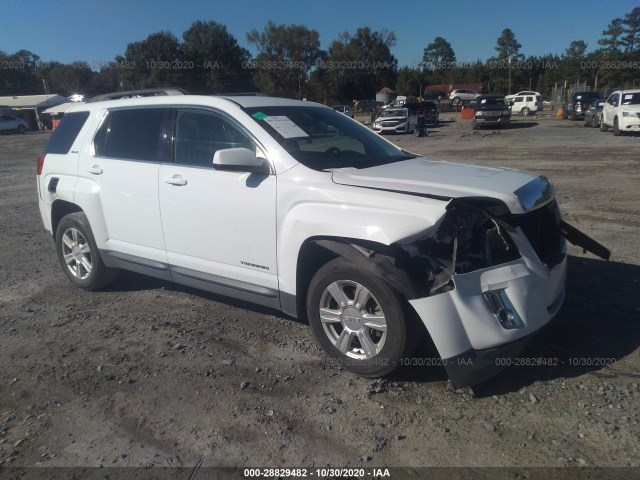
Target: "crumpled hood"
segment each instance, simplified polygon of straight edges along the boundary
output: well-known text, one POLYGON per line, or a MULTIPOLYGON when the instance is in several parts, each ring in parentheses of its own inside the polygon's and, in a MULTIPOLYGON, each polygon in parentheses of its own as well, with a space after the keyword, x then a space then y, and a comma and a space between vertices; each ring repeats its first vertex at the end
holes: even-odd
POLYGON ((486 197, 499 199, 504 202, 513 213, 523 213, 543 200, 543 196, 553 195, 553 190, 546 179, 523 172, 507 169, 431 160, 421 157, 410 160, 362 169, 349 168, 333 170, 333 181, 338 184, 377 189, 429 195, 448 198, 473 197, 486 197))

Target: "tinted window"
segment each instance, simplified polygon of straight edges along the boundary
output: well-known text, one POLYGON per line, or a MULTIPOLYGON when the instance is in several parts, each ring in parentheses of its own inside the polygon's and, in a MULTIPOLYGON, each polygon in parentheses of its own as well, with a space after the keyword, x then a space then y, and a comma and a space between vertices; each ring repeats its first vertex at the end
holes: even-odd
POLYGON ((88 117, 90 112, 81 112, 69 113, 65 115, 47 143, 44 150, 45 153, 62 154, 67 154, 88 117))
POLYGON ((175 162, 179 164, 200 166, 213 167, 213 158, 216 151, 231 148, 244 147, 256 151, 255 144, 237 127, 223 117, 211 112, 188 110, 179 110, 176 121, 175 144, 175 162))
POLYGON ((157 108, 155 109, 141 109, 117 110, 110 112, 94 138, 95 155, 115 158, 149 161, 161 161, 163 129, 165 118, 170 110, 157 108))

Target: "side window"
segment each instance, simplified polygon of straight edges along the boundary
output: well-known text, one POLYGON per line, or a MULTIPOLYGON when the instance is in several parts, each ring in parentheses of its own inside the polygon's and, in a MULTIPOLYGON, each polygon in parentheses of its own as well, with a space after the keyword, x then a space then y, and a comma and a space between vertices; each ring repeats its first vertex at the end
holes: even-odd
POLYGON ((146 109, 128 109, 111 111, 94 137, 95 155, 124 159, 148 161, 162 161, 162 148, 163 126, 169 110, 160 108, 150 108, 146 109))
POLYGON ((213 167, 213 158, 216 151, 225 149, 243 147, 256 151, 255 144, 236 126, 222 116, 211 112, 192 110, 178 110, 175 129, 175 151, 174 159, 177 164, 207 167, 213 167))
POLYGON ((609 98, 608 103, 612 105, 618 102, 618 94, 612 94, 609 98))
POLYGON ((69 151, 82 127, 89 116, 89 112, 79 112, 69 113, 65 115, 47 143, 44 150, 45 153, 62 154, 67 154, 69 151))
POLYGON ((533 102, 533 97, 529 96, 531 97, 526 97, 526 102, 533 102))
POLYGON ((519 103, 523 102, 523 97, 521 96, 517 96, 519 97, 515 97, 514 101, 515 103, 519 103))

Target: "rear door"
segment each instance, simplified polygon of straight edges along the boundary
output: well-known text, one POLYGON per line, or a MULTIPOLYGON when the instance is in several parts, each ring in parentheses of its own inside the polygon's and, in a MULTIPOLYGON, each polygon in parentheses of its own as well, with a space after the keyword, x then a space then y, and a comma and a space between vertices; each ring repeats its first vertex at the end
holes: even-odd
POLYGON ((79 163, 78 174, 80 178, 78 193, 83 197, 82 204, 91 204, 88 215, 99 247, 106 255, 137 264, 162 266, 156 262, 166 265, 166 256, 161 225, 158 195, 158 172, 164 157, 164 148, 169 138, 165 129, 172 110, 158 107, 117 109, 107 112, 93 140, 92 155, 82 155, 79 163))

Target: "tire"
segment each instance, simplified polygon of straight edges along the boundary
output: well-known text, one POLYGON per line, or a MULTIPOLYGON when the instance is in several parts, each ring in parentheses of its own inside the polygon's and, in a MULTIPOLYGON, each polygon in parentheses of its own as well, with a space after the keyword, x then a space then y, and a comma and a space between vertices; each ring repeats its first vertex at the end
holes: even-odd
POLYGON ((613 132, 614 136, 620 136, 624 133, 619 129, 618 119, 616 116, 614 119, 613 128, 613 132))
POLYGON ((598 122, 597 124, 596 116, 593 116, 591 122, 591 127, 594 128, 598 127, 598 122))
POLYGON ((600 131, 603 132, 607 132, 608 130, 608 126, 604 123, 604 119, 602 119, 600 125, 600 131))
POLYGON ((119 270, 106 267, 101 258, 90 226, 86 214, 78 212, 67 215, 61 219, 56 230, 55 242, 59 261, 68 279, 75 285, 83 289, 92 291, 101 289, 112 283, 117 277, 119 270))
POLYGON ((405 303, 401 295, 393 289, 381 278, 363 270, 344 258, 338 258, 327 263, 316 272, 309 285, 307 299, 307 314, 312 331, 325 352, 344 368, 358 375, 375 378, 385 375, 397 367, 406 351, 415 346, 407 344, 408 335, 419 336, 415 328, 416 323, 409 314, 405 314, 405 303), (356 302, 360 299, 364 306, 356 302), (324 312, 321 320, 321 308, 324 312), (370 320, 367 327, 367 316, 370 320))
POLYGON ((586 116, 585 117, 585 121, 584 119, 583 125, 584 127, 588 127, 590 126, 590 122, 588 120, 586 116))
POLYGON ((17 128, 17 132, 21 134, 24 134, 26 132, 26 128, 22 125, 19 125, 17 128))
POLYGON ((521 113, 525 116, 529 116, 531 114, 531 110, 527 107, 524 107, 521 111, 521 113))
POLYGON ((476 130, 479 129, 479 125, 477 124, 476 120, 472 120, 471 124, 472 130, 476 130))

